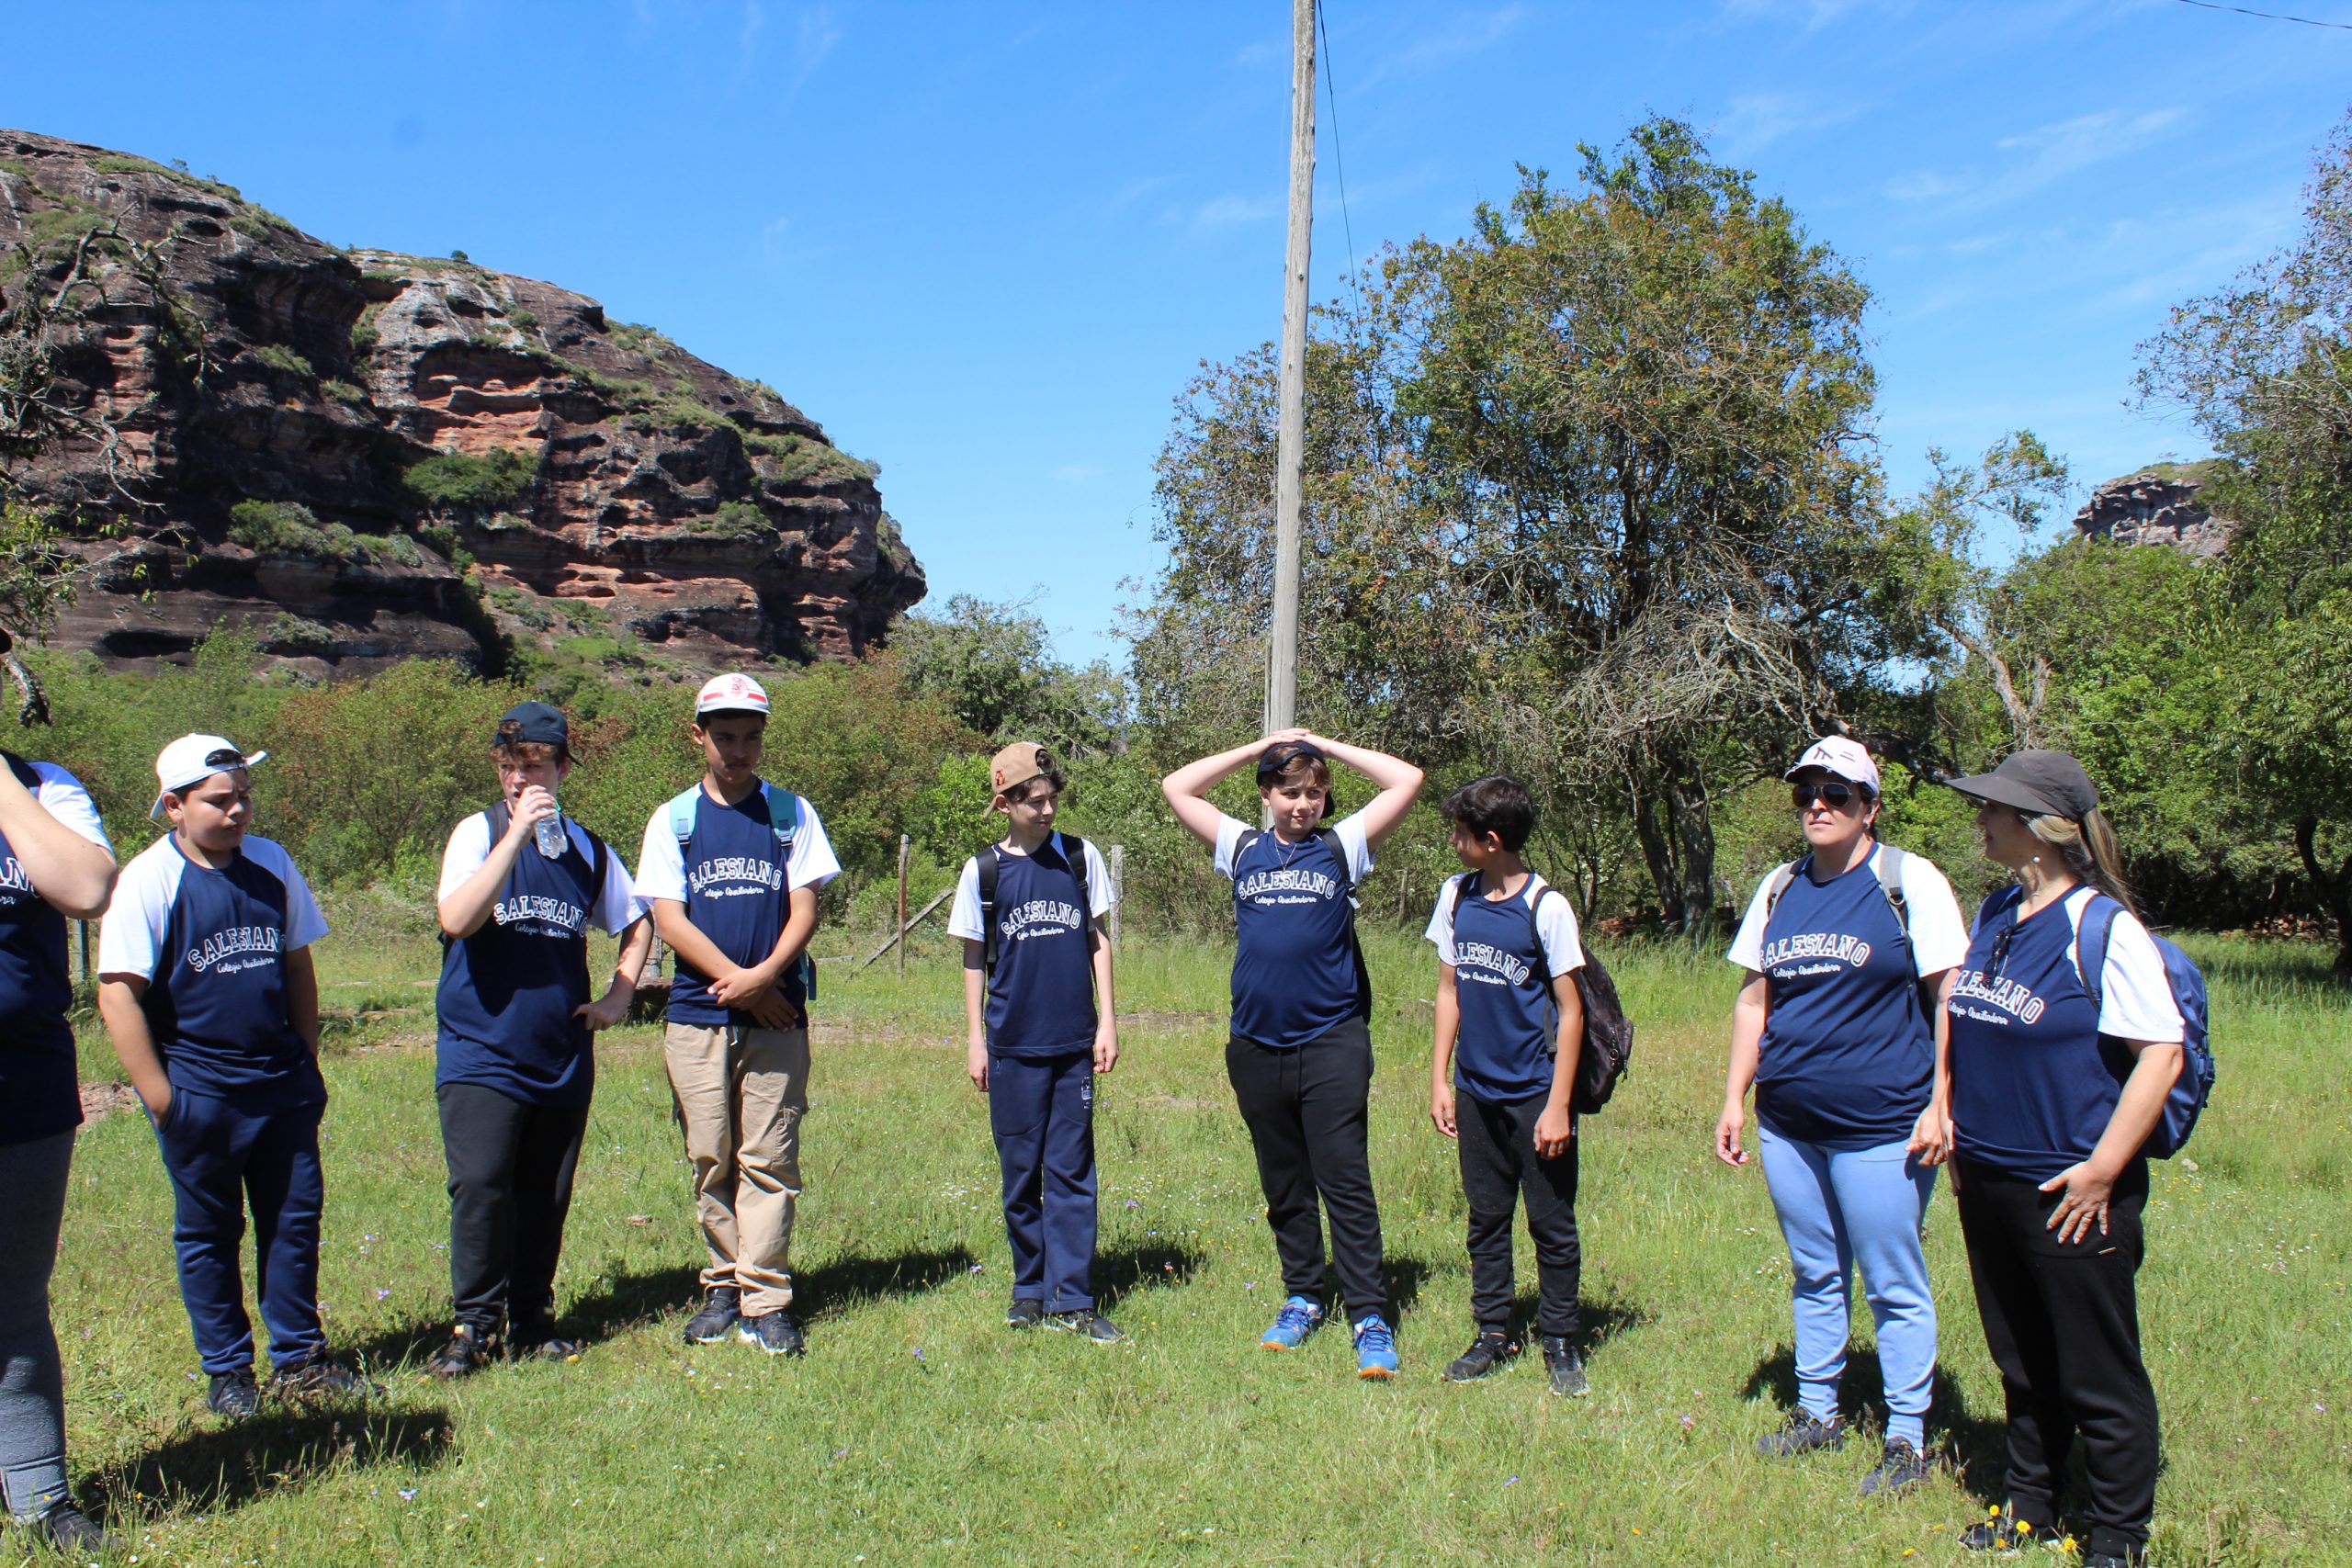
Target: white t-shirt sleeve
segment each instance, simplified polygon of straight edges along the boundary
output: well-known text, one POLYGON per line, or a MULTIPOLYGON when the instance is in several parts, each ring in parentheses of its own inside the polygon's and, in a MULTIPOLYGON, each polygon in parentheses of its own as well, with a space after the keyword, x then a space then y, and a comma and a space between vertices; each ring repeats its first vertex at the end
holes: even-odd
POLYGON ((1548 886, 1536 908, 1536 927, 1548 972, 1555 979, 1583 966, 1585 961, 1577 919, 1566 895, 1548 886))
POLYGON ((1959 965, 1967 955, 1970 931, 1947 878, 1929 860, 1917 853, 1905 853, 1899 875, 1908 914, 1908 931, 1917 973, 1925 977, 1959 965))
POLYGON ((178 852, 164 840, 157 840, 156 851, 137 855, 123 868, 101 920, 97 964, 99 975, 132 975, 152 981, 159 961, 161 939, 176 890, 180 867, 178 852))
POLYGON ((684 904, 687 895, 682 850, 670 820, 670 807, 666 801, 653 811, 643 836, 634 885, 637 896, 648 903, 660 898, 684 904))
POLYGON ((111 846, 92 797, 79 780, 61 766, 47 762, 31 763, 40 782, 34 798, 60 822, 88 841, 111 851, 111 846))
POLYGON ((447 844, 436 895, 436 901, 447 897, 478 871, 486 863, 491 846, 488 819, 485 813, 477 812, 461 821, 452 831, 447 844))
POLYGON ((964 940, 980 941, 985 939, 979 892, 978 858, 967 860, 959 874, 947 927, 948 935, 964 940))
POLYGON ((1249 829, 1246 824, 1227 815, 1220 814, 1213 859, 1214 870, 1230 879, 1234 876, 1234 856, 1239 840, 1249 829))
MULTIPOLYGON (((2156 1043, 2179 1043, 2185 1039, 2186 1025, 2172 994, 2163 958, 2143 923, 2127 911, 2119 911, 2113 919, 2102 976, 2098 1032, 2118 1038, 2156 1043)), ((2088 897, 2069 897, 2069 913, 2077 931, 2088 897)))
POLYGON ((1110 877, 1106 858, 1102 851, 1090 840, 1087 844, 1085 874, 1089 903, 1093 917, 1100 919, 1118 902, 1118 894, 1110 877))
POLYGON ((842 869, 814 806, 803 801, 800 808, 803 814, 800 830, 796 835, 786 870, 787 892, 806 887, 820 887, 837 876, 842 869))
POLYGON ((1465 872, 1448 877, 1442 886, 1424 935, 1436 949, 1442 964, 1452 967, 1456 961, 1453 932, 1453 916, 1457 890, 1469 874, 1465 872))
MULTIPOLYGON (((605 873, 591 920, 605 932, 616 935, 650 912, 650 905, 638 893, 629 871, 618 851, 607 843, 605 873)), ((576 848, 592 866, 594 863, 594 845, 583 828, 567 818, 567 827, 576 848)))
POLYGON ((287 953, 304 948, 329 934, 328 924, 306 881, 282 847, 270 840, 263 840, 266 852, 260 858, 275 871, 286 886, 288 897, 288 926, 284 941, 287 953))
POLYGON ((1331 826, 1346 858, 1351 882, 1360 884, 1374 867, 1374 859, 1361 809, 1331 826))
POLYGON ((1747 970, 1760 973, 1762 969, 1763 937, 1769 915, 1767 898, 1770 887, 1780 868, 1776 868, 1758 882, 1726 955, 1728 961, 1747 970))

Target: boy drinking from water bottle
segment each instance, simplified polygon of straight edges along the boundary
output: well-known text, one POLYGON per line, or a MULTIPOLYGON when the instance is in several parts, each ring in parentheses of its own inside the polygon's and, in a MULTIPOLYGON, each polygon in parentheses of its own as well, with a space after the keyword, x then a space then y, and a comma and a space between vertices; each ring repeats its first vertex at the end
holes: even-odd
POLYGON ((948 931, 963 941, 968 1077, 988 1100, 999 1155, 1013 1276, 1007 1324, 1017 1328, 1046 1324, 1100 1344, 1118 1341, 1122 1332, 1095 1310, 1091 1273, 1097 1230, 1092 1078, 1111 1071, 1118 1059, 1111 951, 1101 925, 1115 897, 1101 854, 1091 844, 1053 830, 1064 773, 1045 747, 1025 742, 1006 747, 991 760, 992 808, 1007 817, 1007 835, 962 867, 948 931))
POLYGON ((570 1361, 579 1348, 555 1326, 552 1287, 594 1083, 593 1034, 625 1017, 651 942, 651 927, 625 865, 598 837, 561 814, 555 793, 572 768, 566 717, 550 705, 528 701, 500 718, 490 746, 501 789, 497 801, 455 828, 445 851, 437 903, 445 960, 437 994, 436 1090, 451 1197, 450 1272, 457 1326, 427 1371, 447 1379, 472 1373, 501 1353, 570 1361), (587 955, 590 925, 622 937, 617 963, 602 995, 592 998, 587 955))
POLYGON ((706 765, 701 782, 653 812, 644 837, 637 889, 651 905, 659 933, 677 955, 664 1043, 665 1062, 683 1123, 709 1262, 700 1276, 706 1298, 684 1331, 690 1343, 714 1343, 732 1334, 769 1354, 801 1355, 806 1338, 788 1310, 794 1298, 787 1252, 800 1188, 799 1124, 808 1106, 808 973, 802 958, 817 920, 817 892, 841 870, 814 808, 795 794, 770 786, 758 773, 770 703, 763 687, 746 675, 714 677, 699 692, 691 733, 706 765))

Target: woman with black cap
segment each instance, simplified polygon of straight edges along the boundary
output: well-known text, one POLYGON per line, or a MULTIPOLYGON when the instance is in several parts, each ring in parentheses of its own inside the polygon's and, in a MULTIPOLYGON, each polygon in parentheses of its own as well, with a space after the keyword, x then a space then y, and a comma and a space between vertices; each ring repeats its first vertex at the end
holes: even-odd
POLYGON ((1725 1165, 1743 1166, 1744 1097, 1754 1084, 1762 1168, 1791 1258, 1798 1404, 1785 1427, 1758 1439, 1758 1452, 1780 1459, 1843 1446, 1849 1427, 1838 1407, 1857 1262, 1875 1326, 1889 1416, 1880 1463, 1860 1483, 1863 1495, 1899 1493, 1928 1476, 1924 1428, 1937 1359, 1937 1319, 1921 1241, 1921 1222, 1949 1146, 1936 1039, 1941 993, 1967 947, 1962 914, 1945 877, 1929 861, 1876 840, 1881 776, 1865 746, 1845 736, 1818 739, 1786 773, 1807 854, 1760 882, 1727 956, 1746 972, 1734 1012, 1730 1063, 1713 1151, 1725 1165))
POLYGON ((2182 1066, 2185 1028, 2161 955, 2134 911, 2095 785, 2075 760, 2060 751, 2022 750, 1988 773, 1951 782, 1980 805, 1976 818, 1987 853, 2017 880, 1985 902, 1949 1002, 1949 1066, 1957 1199, 1987 1347, 2002 1375, 2007 1412, 2007 1505, 1997 1517, 1973 1527, 1962 1539, 1972 1549, 2006 1551, 2052 1532, 2070 1447, 2079 1434, 2089 1484, 2085 1568, 2129 1568, 2144 1557, 2158 1465, 2157 1409, 2141 1351, 2135 1294, 2149 1177, 2143 1150, 2182 1066), (2085 935, 2105 928, 2104 953, 2086 952, 2085 935))

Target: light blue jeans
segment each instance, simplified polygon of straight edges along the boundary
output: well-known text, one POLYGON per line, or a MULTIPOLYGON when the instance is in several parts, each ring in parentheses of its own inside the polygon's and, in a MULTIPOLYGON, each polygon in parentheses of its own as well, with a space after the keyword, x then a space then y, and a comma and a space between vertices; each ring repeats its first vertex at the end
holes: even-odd
POLYGON ((1834 1416, 1849 1337, 1849 1306, 1854 1265, 1859 1261, 1874 1324, 1889 1414, 1886 1436, 1924 1450, 1924 1425, 1936 1361, 1936 1320, 1921 1242, 1921 1224, 1934 1187, 1935 1170, 1910 1160, 1905 1140, 1859 1150, 1838 1150, 1787 1138, 1760 1128, 1761 1162, 1792 1260, 1796 1370, 1803 1408, 1825 1422, 1834 1416))

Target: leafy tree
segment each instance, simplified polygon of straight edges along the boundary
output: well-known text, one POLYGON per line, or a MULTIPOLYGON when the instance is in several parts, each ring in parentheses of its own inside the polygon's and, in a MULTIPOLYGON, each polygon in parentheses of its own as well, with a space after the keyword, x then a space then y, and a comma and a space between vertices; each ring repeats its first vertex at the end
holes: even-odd
POLYGON ((1125 692, 1118 674, 1102 664, 1076 670, 1052 653, 1048 627, 1026 604, 999 604, 959 594, 949 600, 944 616, 908 615, 892 629, 888 645, 901 677, 911 690, 941 699, 963 725, 999 744, 1031 739, 1072 758, 1109 752, 1119 744, 1125 722, 1125 692))

